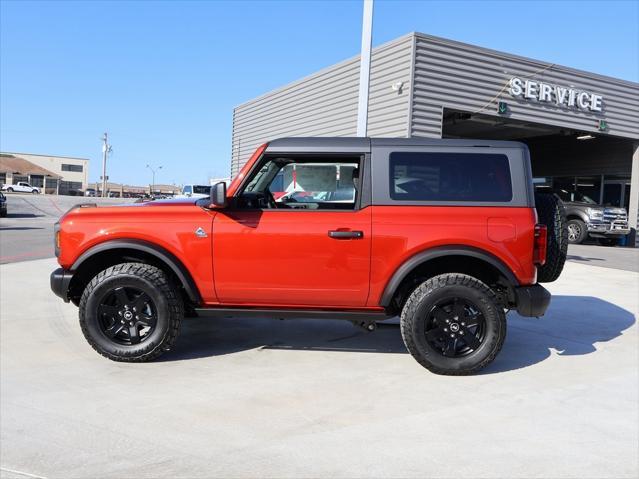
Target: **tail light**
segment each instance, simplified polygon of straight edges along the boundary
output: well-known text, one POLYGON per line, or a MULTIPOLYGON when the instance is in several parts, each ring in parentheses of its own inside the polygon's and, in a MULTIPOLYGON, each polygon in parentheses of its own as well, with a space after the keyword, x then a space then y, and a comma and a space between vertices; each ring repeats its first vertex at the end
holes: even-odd
POLYGON ((533 261, 537 266, 542 266, 546 263, 547 247, 547 226, 543 224, 536 224, 534 230, 534 238, 533 261))

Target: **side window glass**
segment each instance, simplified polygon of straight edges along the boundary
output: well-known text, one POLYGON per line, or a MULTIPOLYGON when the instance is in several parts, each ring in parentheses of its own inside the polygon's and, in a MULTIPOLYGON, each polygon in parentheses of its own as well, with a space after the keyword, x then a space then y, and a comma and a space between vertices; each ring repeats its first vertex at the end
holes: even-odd
POLYGON ((512 185, 508 157, 502 154, 464 153, 408 153, 397 152, 390 155, 390 195, 393 200, 416 201, 443 201, 508 202, 512 200, 512 185))
POLYGON ((262 209, 349 210, 355 209, 359 188, 359 173, 360 157, 337 158, 309 157, 298 158, 292 157, 275 157, 269 159, 255 172, 238 198, 238 207, 248 209, 262 209))
POLYGON ((184 186, 183 191, 184 194, 190 194, 192 193, 192 189, 190 185, 186 186, 184 186))
POLYGON ((285 165, 278 173, 269 186, 269 190, 278 205, 282 207, 305 209, 354 209, 357 195, 356 183, 359 179, 359 163, 349 162, 340 163, 332 162, 321 163, 317 162, 300 162, 285 165))

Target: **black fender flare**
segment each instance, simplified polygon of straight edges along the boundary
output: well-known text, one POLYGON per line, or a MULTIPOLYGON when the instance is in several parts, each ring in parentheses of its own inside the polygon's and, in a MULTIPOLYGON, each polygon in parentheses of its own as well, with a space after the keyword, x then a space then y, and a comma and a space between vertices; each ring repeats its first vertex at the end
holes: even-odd
POLYGON ((197 305, 201 304, 201 296, 197 287, 188 270, 176 256, 162 247, 155 244, 144 241, 131 239, 115 239, 101 243, 90 248, 80 255, 73 264, 70 269, 71 273, 77 271, 83 263, 95 255, 106 251, 118 249, 127 249, 140 251, 153 256, 168 266, 176 276, 185 290, 190 300, 197 305))
POLYGON ((432 248, 418 253, 409 258, 397 268, 395 272, 387 284, 381 296, 380 305, 384 307, 389 306, 395 293, 402 282, 410 273, 415 267, 437 258, 448 256, 466 256, 482 260, 494 267, 514 286, 518 286, 519 282, 508 266, 498 258, 492 254, 483 250, 473 247, 472 246, 449 246, 432 248))

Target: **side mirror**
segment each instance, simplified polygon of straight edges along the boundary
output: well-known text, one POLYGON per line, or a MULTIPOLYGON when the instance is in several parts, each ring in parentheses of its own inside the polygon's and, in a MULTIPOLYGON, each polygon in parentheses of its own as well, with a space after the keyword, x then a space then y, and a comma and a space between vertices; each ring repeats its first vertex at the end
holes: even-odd
POLYGON ((210 207, 215 208, 224 208, 227 206, 226 189, 226 182, 220 182, 210 187, 210 207))

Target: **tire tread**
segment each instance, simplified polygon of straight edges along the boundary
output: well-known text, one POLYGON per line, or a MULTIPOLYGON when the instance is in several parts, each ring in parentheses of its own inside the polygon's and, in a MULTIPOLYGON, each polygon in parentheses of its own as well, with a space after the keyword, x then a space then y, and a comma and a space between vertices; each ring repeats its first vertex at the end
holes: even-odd
POLYGON ((165 272, 154 266, 142 263, 120 263, 106 269, 97 274, 88 284, 84 290, 79 303, 79 320, 84 336, 95 351, 109 359, 121 362, 145 362, 153 360, 171 349, 178 337, 182 320, 184 316, 184 304, 176 289, 171 283, 165 272), (159 344, 149 344, 147 348, 139 351, 117 355, 104 351, 93 339, 89 333, 85 318, 87 301, 92 293, 100 283, 108 278, 132 275, 146 279, 159 289, 166 298, 169 306, 169 326, 163 338, 159 344))
POLYGON ((482 369, 494 360, 502 348, 506 334, 506 323, 504 311, 498 306, 494 292, 483 282, 473 277, 459 273, 448 273, 433 277, 424 282, 413 291, 404 305, 400 318, 400 327, 403 340, 408 350, 417 362, 430 371, 437 374, 460 376, 473 374, 482 369), (479 290, 487 295, 503 324, 502 333, 495 338, 496 344, 492 347, 491 352, 486 358, 470 368, 456 370, 441 368, 426 360, 419 352, 415 339, 411 333, 416 321, 420 320, 416 312, 419 305, 429 294, 438 289, 447 286, 462 286, 479 290))

